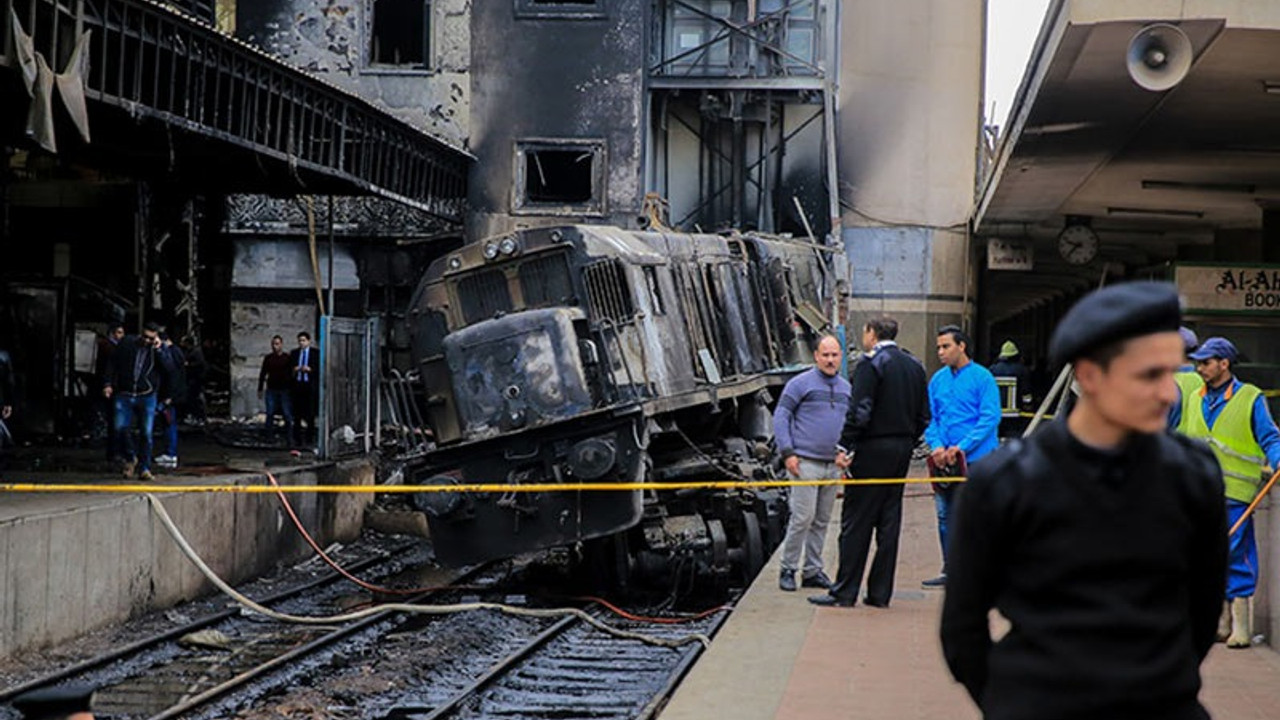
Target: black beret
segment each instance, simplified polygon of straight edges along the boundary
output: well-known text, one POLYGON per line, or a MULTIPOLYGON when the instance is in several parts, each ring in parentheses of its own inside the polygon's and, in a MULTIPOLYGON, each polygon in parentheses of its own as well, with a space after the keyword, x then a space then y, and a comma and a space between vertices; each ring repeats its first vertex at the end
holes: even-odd
POLYGON ((1049 346, 1050 359, 1055 364, 1071 362, 1109 344, 1132 338, 1165 331, 1177 332, 1181 322, 1181 310, 1176 288, 1173 284, 1164 282, 1140 281, 1123 283, 1106 287, 1086 295, 1071 308, 1058 324, 1052 336, 1049 346))
POLYGON ((76 712, 90 712, 91 697, 95 689, 91 686, 83 684, 71 684, 38 689, 20 695, 13 699, 12 704, 15 709, 22 713, 22 717, 31 720, 43 720, 47 718, 63 718, 76 712))

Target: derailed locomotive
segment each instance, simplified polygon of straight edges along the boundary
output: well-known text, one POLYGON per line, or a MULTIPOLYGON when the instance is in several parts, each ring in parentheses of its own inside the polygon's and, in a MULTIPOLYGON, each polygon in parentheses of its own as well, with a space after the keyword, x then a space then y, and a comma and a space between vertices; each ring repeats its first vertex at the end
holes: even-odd
MULTIPOLYGON (((808 361, 824 321, 823 298, 832 285, 817 246, 752 233, 728 236, 629 231, 611 227, 569 226, 526 230, 461 248, 430 265, 409 308, 414 356, 427 392, 426 406, 438 447, 406 475, 415 484, 611 482, 769 478, 772 431, 770 409, 776 390, 808 361)), ((611 582, 672 576, 686 570, 724 582, 753 576, 782 538, 786 520, 785 495, 777 489, 626 490, 491 494, 436 492, 415 494, 415 502, 427 515, 438 560, 454 566, 559 546, 584 547, 602 557, 611 582)))

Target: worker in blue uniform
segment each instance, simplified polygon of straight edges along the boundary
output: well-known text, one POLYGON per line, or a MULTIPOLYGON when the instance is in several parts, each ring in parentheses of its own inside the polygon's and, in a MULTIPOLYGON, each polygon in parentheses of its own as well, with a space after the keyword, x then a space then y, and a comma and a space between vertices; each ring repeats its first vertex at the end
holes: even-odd
MULTIPOLYGON (((1228 339, 1212 336, 1189 355, 1203 383, 1198 391, 1180 393, 1180 401, 1170 413, 1170 426, 1186 435, 1207 440, 1222 467, 1229 527, 1233 527, 1260 491, 1264 472, 1280 467, 1280 433, 1259 388, 1234 376, 1232 368, 1238 357, 1238 350, 1228 339)), ((1252 599, 1257 585, 1258 556, 1253 522, 1250 516, 1230 538, 1230 561, 1224 606, 1217 637, 1233 648, 1249 647, 1251 640, 1252 599)))

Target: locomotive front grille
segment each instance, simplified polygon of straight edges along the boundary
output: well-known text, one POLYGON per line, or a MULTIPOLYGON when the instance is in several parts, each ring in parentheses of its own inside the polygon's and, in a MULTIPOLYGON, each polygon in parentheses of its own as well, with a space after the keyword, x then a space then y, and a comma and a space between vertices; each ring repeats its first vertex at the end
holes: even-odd
POLYGON ((462 278, 456 286, 463 315, 469 325, 492 317, 499 312, 509 312, 514 308, 505 274, 500 270, 496 269, 475 273, 462 278))
POLYGON ((634 317, 634 310, 626 281, 625 272, 620 262, 614 259, 596 261, 583 269, 583 280, 587 291, 589 311, 593 322, 608 321, 615 325, 630 323, 634 317))

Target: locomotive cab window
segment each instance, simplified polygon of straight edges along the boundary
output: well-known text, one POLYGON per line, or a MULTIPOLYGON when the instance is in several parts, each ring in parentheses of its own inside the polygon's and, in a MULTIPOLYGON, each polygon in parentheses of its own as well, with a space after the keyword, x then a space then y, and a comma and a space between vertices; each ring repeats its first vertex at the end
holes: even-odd
POLYGON ((373 0, 372 7, 370 62, 376 66, 412 69, 428 69, 430 56, 431 0, 373 0))
POLYGON ((605 149, 603 141, 571 142, 525 142, 517 144, 514 211, 529 214, 560 215, 602 214, 604 210, 605 149))

